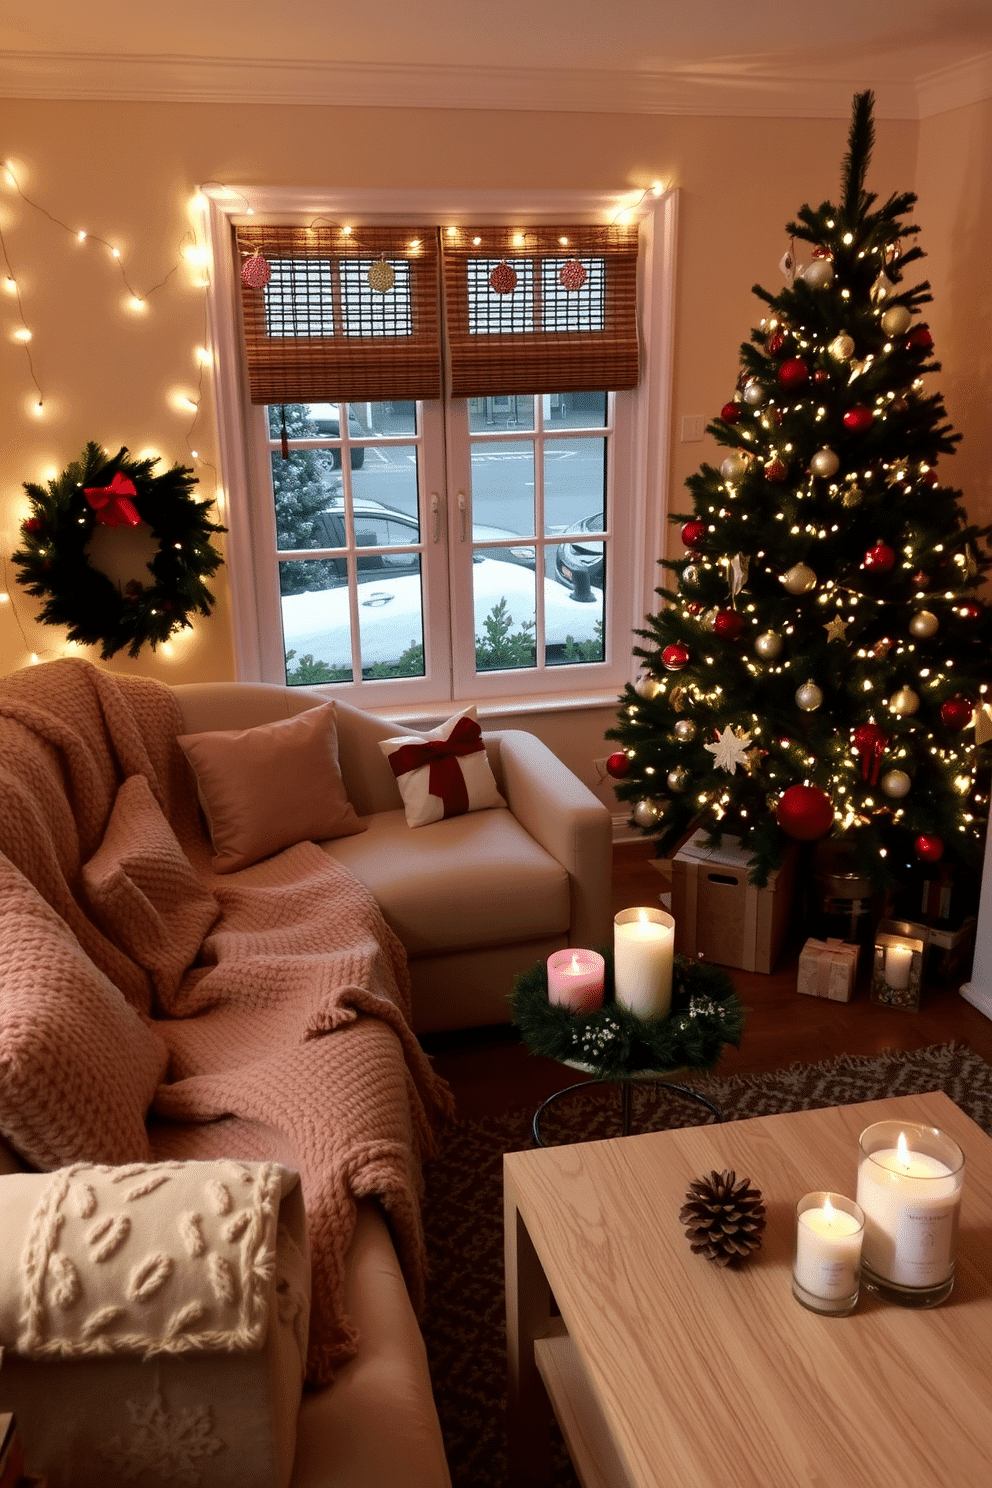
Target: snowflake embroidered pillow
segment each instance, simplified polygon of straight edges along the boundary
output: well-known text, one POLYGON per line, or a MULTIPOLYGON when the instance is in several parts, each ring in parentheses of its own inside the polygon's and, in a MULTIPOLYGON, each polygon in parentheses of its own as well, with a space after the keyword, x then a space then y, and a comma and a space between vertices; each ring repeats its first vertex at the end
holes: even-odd
POLYGON ((391 766, 401 793, 408 825, 416 828, 448 817, 507 805, 498 790, 485 750, 475 708, 470 706, 431 732, 410 732, 402 736, 379 741, 379 747, 391 766))

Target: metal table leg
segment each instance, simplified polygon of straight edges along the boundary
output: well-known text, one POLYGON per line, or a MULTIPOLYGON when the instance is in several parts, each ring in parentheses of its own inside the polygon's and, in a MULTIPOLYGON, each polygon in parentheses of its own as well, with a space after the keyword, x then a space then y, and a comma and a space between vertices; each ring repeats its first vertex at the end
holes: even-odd
POLYGON ((532 1132, 536 1147, 543 1147, 547 1145, 542 1138, 540 1131, 540 1121, 544 1111, 557 1100, 581 1090, 588 1090, 591 1086, 620 1084, 621 1092, 621 1136, 628 1136, 631 1130, 632 1086, 636 1084, 651 1083, 671 1091, 686 1099, 703 1107, 719 1122, 723 1121, 722 1111, 715 1103, 695 1089, 660 1078, 650 1081, 643 1077, 637 1080, 592 1080, 576 1083, 551 1094, 536 1110, 532 1122, 532 1132))

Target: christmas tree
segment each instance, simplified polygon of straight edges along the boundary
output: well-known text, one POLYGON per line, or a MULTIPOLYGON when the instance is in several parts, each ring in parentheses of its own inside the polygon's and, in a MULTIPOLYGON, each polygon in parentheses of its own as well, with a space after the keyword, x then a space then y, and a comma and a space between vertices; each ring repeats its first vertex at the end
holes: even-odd
POLYGON ((992 670, 992 623, 978 591, 989 566, 989 529, 970 524, 958 492, 944 482, 944 462, 960 440, 924 379, 939 370, 921 310, 931 299, 928 284, 906 275, 923 256, 905 219, 916 196, 892 195, 881 207, 864 187, 874 139, 872 93, 855 96, 839 204, 801 207, 781 267, 786 286, 777 294, 754 288, 766 311, 741 348, 738 387, 708 431, 727 452, 718 468, 706 463, 687 482, 694 510, 675 514, 686 553, 661 565, 677 577, 677 588, 658 589, 665 605, 638 634, 642 676, 626 689, 611 737, 623 746, 609 761, 619 798, 632 803, 632 820, 667 853, 693 828, 705 828, 712 846, 731 833, 749 852, 751 882, 763 885, 792 842, 834 838, 879 888, 890 888, 907 862, 980 865, 988 812, 987 763, 971 725, 992 670))

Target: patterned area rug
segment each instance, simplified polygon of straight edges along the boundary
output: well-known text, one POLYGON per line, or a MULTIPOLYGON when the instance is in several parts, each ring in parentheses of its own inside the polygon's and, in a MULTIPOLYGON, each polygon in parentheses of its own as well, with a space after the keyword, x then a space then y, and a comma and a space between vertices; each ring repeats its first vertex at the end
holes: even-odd
MULTIPOLYGON (((503 1425, 505 1353, 502 1228, 502 1153, 532 1147, 531 1112, 520 1110, 495 1118, 457 1123, 450 1131, 443 1154, 426 1169, 425 1217, 432 1274, 424 1318, 424 1332, 454 1488, 508 1488, 503 1425)), ((687 1077, 686 1081, 714 1101, 731 1120, 942 1089, 992 1136, 992 1066, 963 1046, 949 1043, 910 1053, 887 1051, 876 1056, 844 1057, 813 1065, 797 1065, 765 1076, 687 1077)), ((546 1144, 617 1135, 619 1128, 619 1098, 615 1087, 597 1087, 553 1103, 542 1116, 541 1133, 546 1144)), ((705 1108, 647 1086, 633 1091, 632 1131, 698 1125, 711 1119, 705 1108)), ((556 1442, 552 1488, 579 1488, 560 1438, 556 1442)))

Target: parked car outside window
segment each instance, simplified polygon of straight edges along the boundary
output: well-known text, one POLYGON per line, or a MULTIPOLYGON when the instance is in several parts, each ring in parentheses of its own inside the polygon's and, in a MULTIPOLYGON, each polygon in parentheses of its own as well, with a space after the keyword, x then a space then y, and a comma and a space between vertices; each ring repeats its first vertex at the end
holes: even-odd
POLYGON ((564 528, 563 537, 572 531, 578 535, 570 541, 563 541, 555 550, 555 578, 573 590, 590 586, 602 589, 604 573, 603 542, 586 542, 582 534, 589 532, 600 532, 604 530, 604 513, 598 512, 564 528))
MULTIPOLYGON (((356 546, 368 548, 394 547, 421 542, 419 524, 410 514, 392 509, 378 502, 354 500, 353 511, 356 546)), ((371 553, 357 559, 357 579, 360 584, 379 578, 420 573, 420 554, 415 552, 400 553, 371 553)), ((336 495, 325 511, 314 514, 313 538, 316 545, 329 548, 343 548, 347 545, 344 498, 336 495)), ((474 554, 475 563, 489 559, 535 569, 534 547, 521 546, 518 539, 510 546, 478 548, 474 554)), ((473 524, 474 542, 508 542, 518 537, 511 530, 483 524, 473 524)), ((347 560, 343 558, 328 560, 333 576, 333 586, 347 583, 347 560)))
MULTIPOLYGON (((327 438, 340 438, 340 426, 338 404, 309 404, 310 415, 318 434, 327 438)), ((367 437, 370 431, 363 426, 349 405, 348 416, 348 435, 351 440, 367 437)), ((351 469, 361 469, 365 462, 365 447, 352 445, 350 452, 351 469)), ((341 450, 338 446, 331 451, 333 469, 339 469, 341 464, 341 450)))

